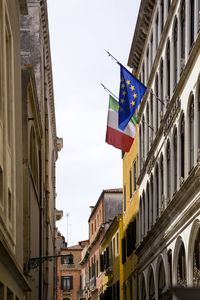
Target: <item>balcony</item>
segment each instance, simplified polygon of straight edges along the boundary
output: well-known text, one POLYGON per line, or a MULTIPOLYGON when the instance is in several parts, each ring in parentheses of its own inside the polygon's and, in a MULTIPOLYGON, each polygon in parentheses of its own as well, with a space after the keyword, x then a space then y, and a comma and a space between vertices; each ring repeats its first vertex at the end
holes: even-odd
POLYGON ((86 299, 85 291, 81 289, 81 291, 80 289, 77 293, 77 300, 81 300, 86 299))

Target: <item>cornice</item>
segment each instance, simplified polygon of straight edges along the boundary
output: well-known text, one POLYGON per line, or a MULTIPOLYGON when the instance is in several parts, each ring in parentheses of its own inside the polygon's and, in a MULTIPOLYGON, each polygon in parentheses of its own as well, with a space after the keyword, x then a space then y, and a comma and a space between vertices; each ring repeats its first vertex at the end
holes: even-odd
POLYGON ((53 130, 54 149, 56 153, 56 157, 58 156, 57 151, 57 143, 56 124, 55 112, 54 99, 53 82, 52 67, 51 56, 50 43, 49 32, 48 17, 47 6, 47 2, 46 0, 42 0, 41 2, 40 0, 41 10, 41 19, 43 35, 46 51, 45 50, 46 63, 45 70, 46 68, 48 82, 50 102, 51 118, 53 130))

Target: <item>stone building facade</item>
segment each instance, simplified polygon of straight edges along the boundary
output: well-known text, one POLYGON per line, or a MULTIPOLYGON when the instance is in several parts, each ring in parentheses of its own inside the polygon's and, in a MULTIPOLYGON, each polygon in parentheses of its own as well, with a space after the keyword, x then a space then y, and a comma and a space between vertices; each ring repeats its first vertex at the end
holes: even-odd
POLYGON ((0 254, 0 299, 4 300, 11 299, 26 300, 46 299, 51 300, 55 299, 56 292, 55 261, 49 262, 33 266, 30 262, 39 263, 38 258, 55 255, 55 165, 62 142, 56 135, 56 127, 54 107, 53 89, 48 24, 47 6, 46 1, 8 1, 0 0, 1 27, 0 76, 1 92, 0 103, 0 254))
POLYGON ((139 186, 139 235, 136 253, 138 257, 139 299, 169 299, 173 297, 169 290, 171 286, 199 286, 200 276, 199 252, 200 246, 200 187, 199 183, 200 167, 200 129, 200 36, 199 32, 200 26, 200 2, 196 0, 172 0, 164 1, 142 0, 132 44, 128 64, 132 68, 134 73, 148 88, 139 108, 139 176, 137 182, 139 186))

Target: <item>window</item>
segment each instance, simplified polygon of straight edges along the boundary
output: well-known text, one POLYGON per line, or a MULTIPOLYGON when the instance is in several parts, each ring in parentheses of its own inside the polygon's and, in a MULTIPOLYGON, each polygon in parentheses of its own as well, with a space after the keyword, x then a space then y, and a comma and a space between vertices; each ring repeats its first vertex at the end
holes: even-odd
POLYGON ((150 43, 150 58, 151 68, 153 64, 153 34, 152 32, 150 43))
POLYGON ((117 250, 117 256, 119 253, 119 235, 118 231, 116 236, 117 250))
POLYGON ((156 165, 156 170, 155 172, 156 180, 155 184, 156 182, 156 218, 160 217, 159 216, 159 176, 158 165, 156 165))
POLYGON ((91 224, 92 228, 92 236, 93 234, 93 223, 91 224))
MULTIPOLYGON (((163 59, 161 59, 160 70, 160 99, 163 101, 164 96, 162 95, 164 95, 163 90, 163 59)), ((163 112, 163 104, 161 101, 160 105, 161 105, 160 111, 163 112)))
POLYGON ((141 295, 141 300, 146 300, 146 294, 145 281, 143 276, 142 281, 141 295))
POLYGON ((170 179, 172 178, 170 178, 171 174, 170 175, 171 167, 171 162, 170 147, 170 143, 168 140, 167 147, 166 155, 167 159, 167 196, 168 200, 170 199, 171 189, 170 179))
POLYGON ((158 48, 158 44, 159 30, 159 15, 158 12, 156 17, 155 32, 155 36, 156 50, 158 48))
POLYGON ((113 261, 115 258, 115 238, 113 238, 113 261))
POLYGON ((62 255, 61 258, 61 264, 73 264, 73 256, 71 253, 67 255, 62 255))
POLYGON ((185 249, 183 243, 182 243, 180 248, 178 257, 177 274, 177 285, 180 286, 185 286, 186 284, 186 266, 185 253, 185 249))
POLYGON ((172 284, 172 252, 170 249, 167 254, 168 259, 168 263, 169 275, 169 285, 171 288, 172 284))
POLYGON ((112 241, 110 243, 110 253, 111 263, 112 265, 113 259, 113 254, 112 241))
POLYGON ((177 22, 177 18, 175 19, 174 28, 173 36, 174 52, 174 89, 177 83, 177 60, 178 52, 177 48, 178 50, 177 43, 177 34, 178 36, 177 29, 178 31, 177 22))
POLYGON ((30 164, 33 178, 36 185, 38 188, 38 159, 36 145, 37 143, 34 129, 32 126, 30 133, 30 164))
POLYGON ((168 40, 166 53, 167 59, 166 58, 167 67, 166 65, 167 71, 167 94, 169 101, 170 99, 170 75, 171 77, 170 72, 170 41, 168 40))
POLYGON ((149 135, 150 137, 149 130, 150 130, 149 123, 149 103, 147 103, 147 107, 146 116, 147 124, 148 128, 147 126, 146 138, 147 152, 148 154, 150 146, 149 135))
POLYGON ((149 283, 149 300, 154 300, 155 298, 155 291, 154 278, 153 271, 151 268, 149 283))
POLYGON ((160 4, 161 18, 161 33, 163 31, 164 23, 164 2, 165 1, 161 0, 160 4))
POLYGON ((142 235, 144 236, 146 232, 146 225, 145 214, 146 210, 145 203, 145 194, 143 190, 143 195, 142 200, 143 198, 142 202, 143 200, 142 205, 142 224, 143 222, 142 231, 142 235))
POLYGON ((159 105, 158 101, 159 103, 158 96, 158 75, 156 74, 155 84, 155 88, 156 100, 155 98, 156 102, 156 104, 155 111, 156 109, 155 114, 156 119, 155 122, 155 128, 157 132, 159 126, 159 124, 158 126, 159 122, 159 110, 158 105, 159 105))
POLYGON ((95 229, 95 233, 96 231, 96 218, 95 221, 95 227, 94 225, 95 229))
POLYGON ((185 57, 185 0, 183 0, 181 4, 181 18, 180 22, 181 22, 180 26, 181 34, 180 33, 181 41, 181 59, 184 59, 185 57))
POLYGON ((174 156, 174 192, 176 192, 177 188, 177 130, 175 127, 174 136, 173 142, 174 156))
POLYGON ((147 76, 147 80, 148 82, 149 74, 149 47, 147 49, 146 60, 146 64, 147 72, 146 70, 147 76))
POLYGON ((146 196, 147 200, 146 198, 147 202, 146 200, 147 206, 146 210, 147 212, 147 231, 149 230, 150 226, 150 201, 149 196, 150 198, 149 191, 149 181, 147 184, 146 196))
POLYGON ((140 169, 142 169, 142 160, 143 156, 142 149, 142 127, 140 124, 139 129, 139 144, 140 158, 140 169))
MULTIPOLYGON (((153 117, 154 119, 153 110, 153 93, 151 90, 150 99, 150 125, 152 129, 153 127, 153 117)), ((153 140, 153 130, 151 129, 150 133, 151 131, 150 138, 150 144, 153 140)))
POLYGON ((134 161, 133 166, 133 190, 135 193, 136 189, 137 175, 136 171, 137 173, 136 165, 136 161, 134 161))
POLYGON ((150 208, 150 223, 152 226, 153 222, 153 203, 154 195, 153 180, 153 176, 151 173, 150 184, 150 194, 151 192, 150 199, 151 203, 150 208))
POLYGON ((185 125, 184 116, 183 114, 181 119, 180 134, 180 149, 181 147, 180 151, 181 169, 181 176, 184 180, 184 171, 185 161, 184 157, 185 153, 185 125))
POLYGON ((192 47, 194 42, 194 29, 195 15, 194 8, 195 10, 194 1, 195 0, 190 0, 190 47, 192 47))
MULTIPOLYGON (((198 104, 197 103, 198 106, 198 128, 200 128, 200 84, 199 82, 198 96, 198 100, 197 98, 198 104)), ((200 130, 198 130, 198 147, 200 150, 200 130)), ((0 189, 1 191, 1 187, 0 189)))
POLYGON ((126 261, 126 238, 125 236, 122 240, 122 263, 123 265, 126 261))
POLYGON ((199 287, 200 284, 199 275, 197 275, 197 270, 200 270, 200 229, 199 229, 196 237, 194 246, 193 261, 193 286, 195 287, 199 287))
POLYGON ((189 140, 190 144, 189 142, 190 156, 190 169, 192 169, 194 165, 194 97, 192 94, 191 104, 190 102, 189 117, 189 136, 190 134, 189 138, 190 138, 189 140))
POLYGON ((143 115, 142 122, 142 166, 144 166, 145 152, 145 124, 144 117, 143 115))
POLYGON ((163 261, 162 260, 159 267, 158 278, 158 298, 161 299, 163 298, 161 297, 165 297, 166 290, 166 286, 165 273, 163 261))
POLYGON ((164 180, 163 165, 163 155, 161 156, 160 165, 160 188, 161 196, 161 200, 163 199, 164 191, 164 180))
POLYGON ((130 200, 132 197, 132 170, 130 170, 129 172, 130 178, 130 182, 129 180, 130 186, 130 200))
POLYGON ((168 12, 169 12, 171 4, 171 0, 168 0, 168 12))
POLYGON ((126 185, 124 185, 124 196, 123 194, 124 198, 124 213, 126 210, 126 185))
POLYGON ((69 290, 73 289, 73 276, 61 276, 61 290, 69 290))

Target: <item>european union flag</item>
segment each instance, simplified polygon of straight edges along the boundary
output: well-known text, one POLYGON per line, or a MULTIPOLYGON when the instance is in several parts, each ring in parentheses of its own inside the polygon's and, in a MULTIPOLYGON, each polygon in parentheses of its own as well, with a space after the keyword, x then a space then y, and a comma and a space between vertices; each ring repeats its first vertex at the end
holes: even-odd
POLYGON ((118 122, 118 126, 121 130, 125 129, 129 121, 135 112, 147 88, 135 77, 125 68, 120 64, 120 84, 119 101, 118 122))

